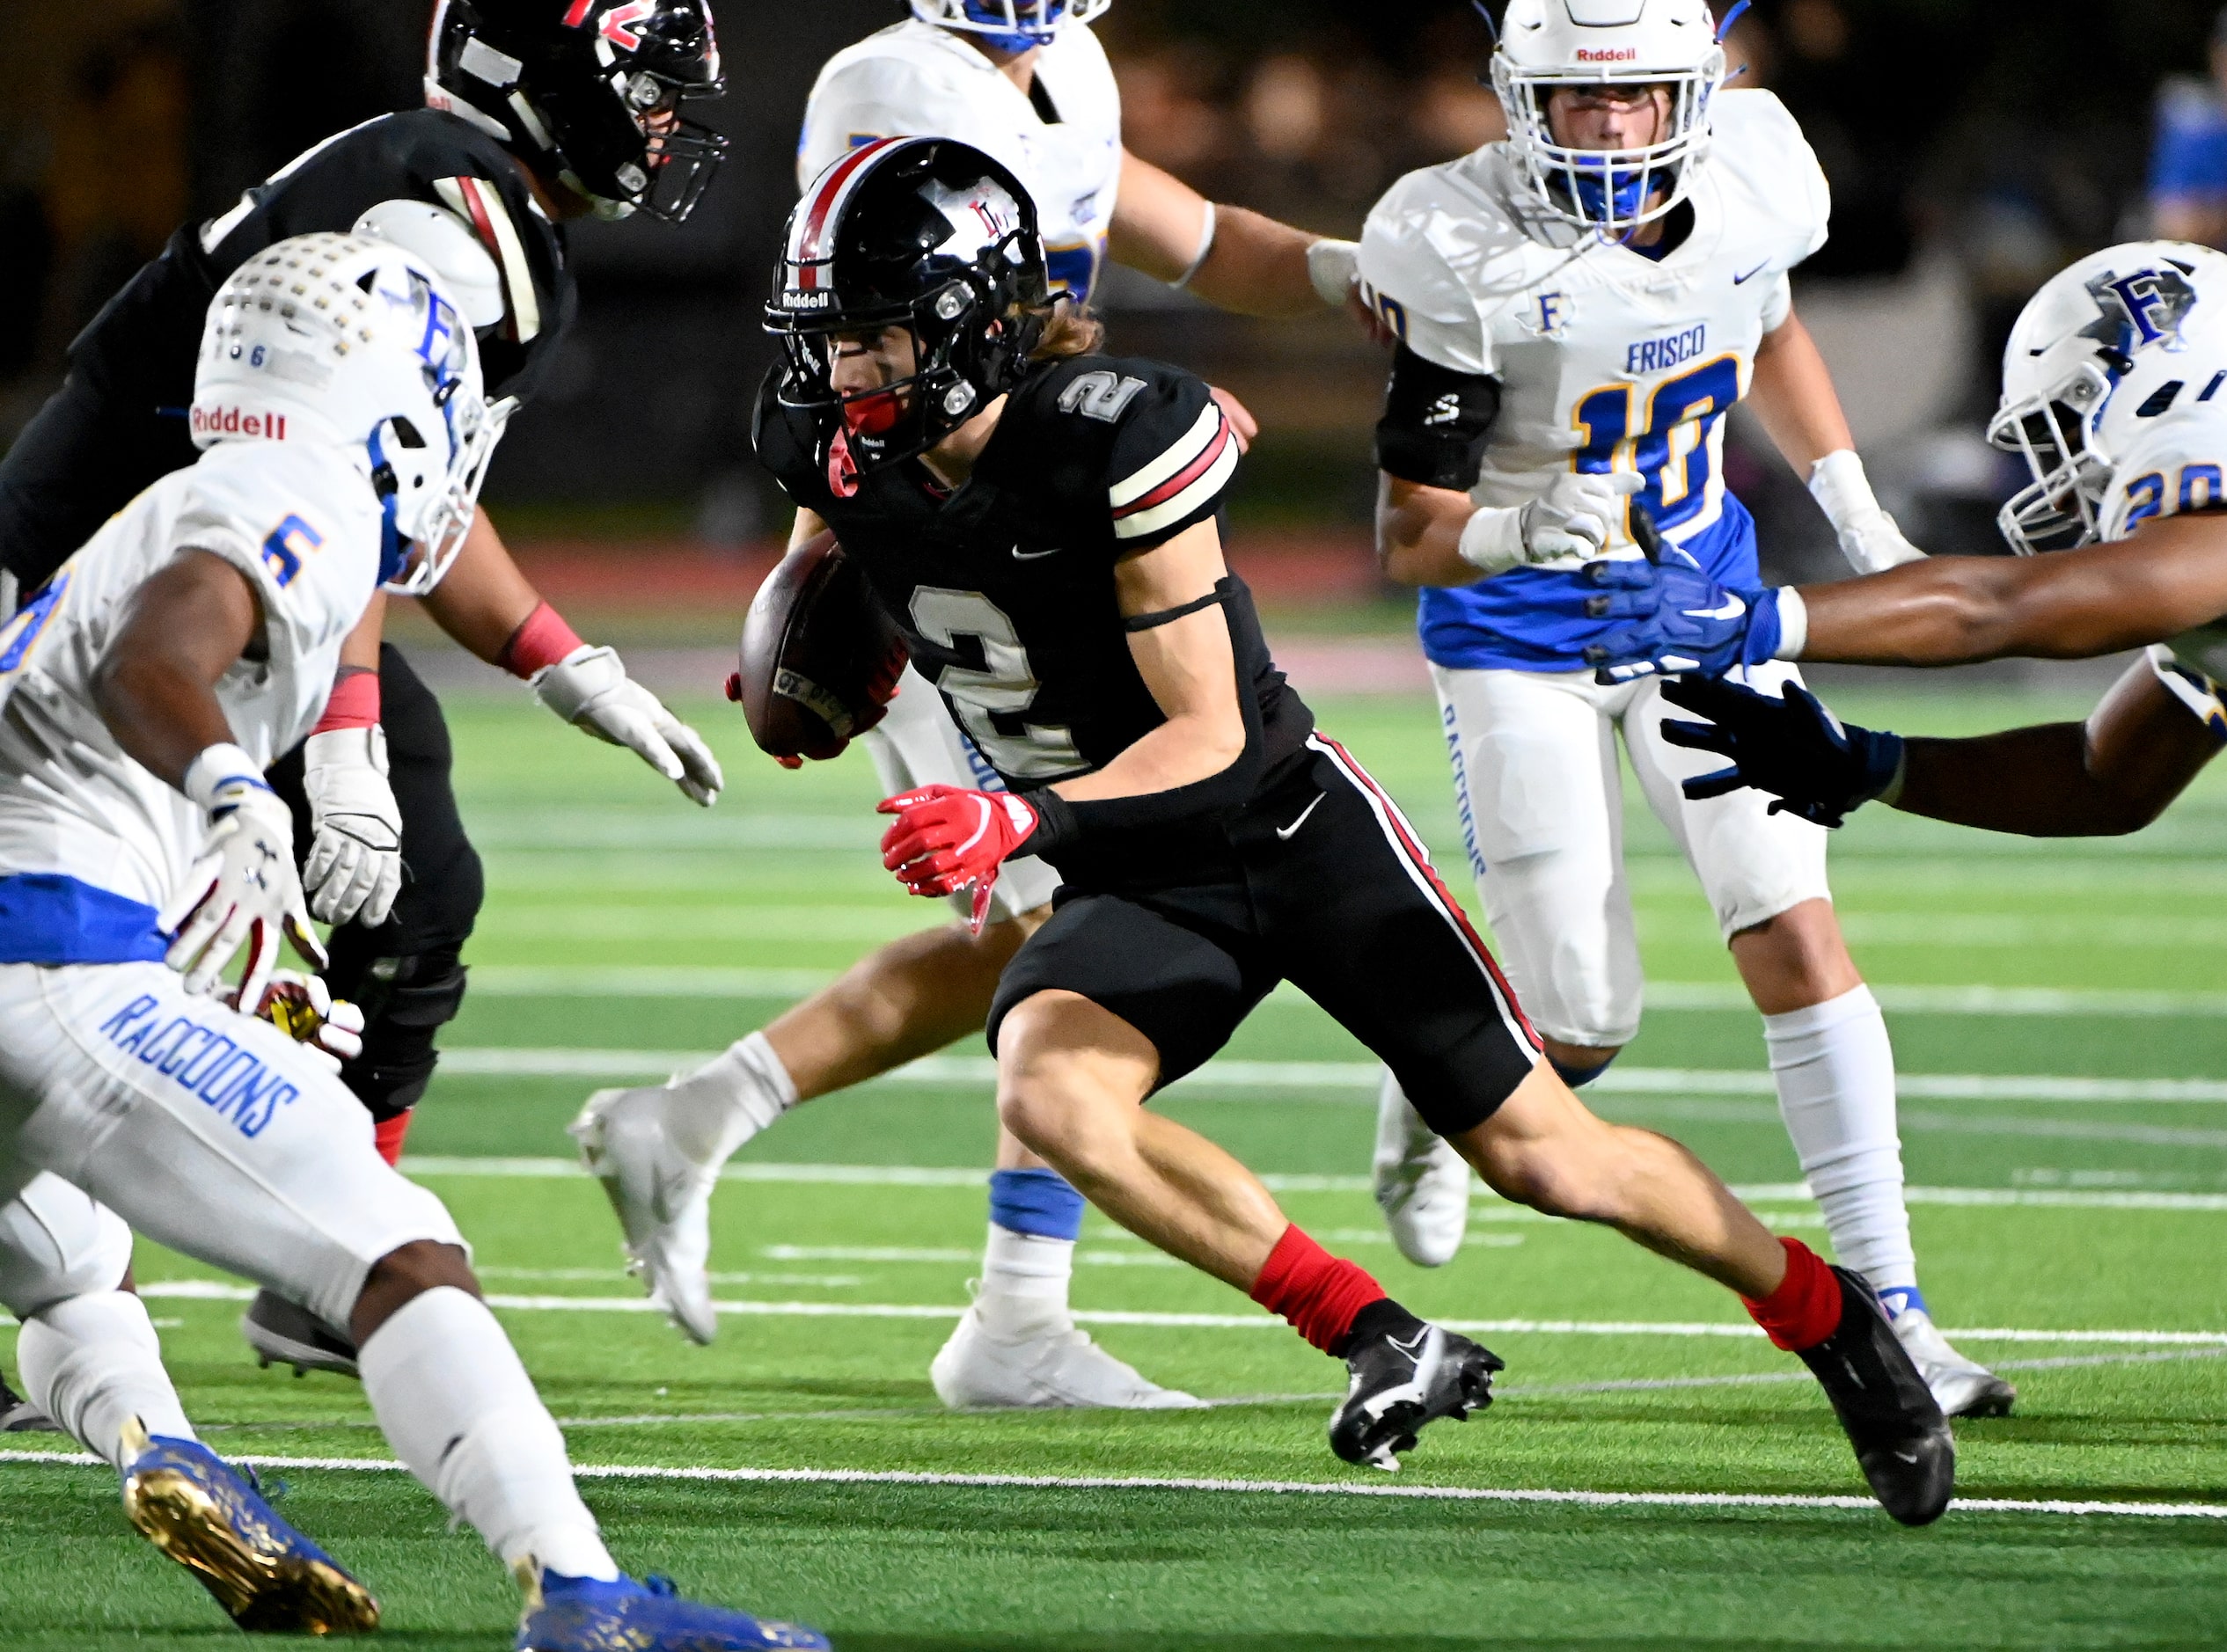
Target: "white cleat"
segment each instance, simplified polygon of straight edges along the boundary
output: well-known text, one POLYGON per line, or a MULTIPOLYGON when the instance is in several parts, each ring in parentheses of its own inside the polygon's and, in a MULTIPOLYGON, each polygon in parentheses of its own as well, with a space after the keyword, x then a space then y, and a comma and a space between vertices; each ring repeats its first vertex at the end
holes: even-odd
POLYGON ((674 1144, 664 1122, 665 1086, 602 1090, 593 1093, 568 1130, 580 1144, 583 1165, 600 1180, 622 1226, 630 1268, 685 1334, 699 1344, 710 1344, 718 1330, 707 1274, 709 1250, 708 1209, 718 1173, 691 1159, 674 1144))
POLYGON ((1954 1350, 1923 1308, 1906 1307, 1891 1319, 1893 1329, 1946 1417, 2000 1417, 2010 1414, 2017 1395, 2016 1386, 1954 1350))
POLYGON ((978 1305, 971 1305, 930 1366, 931 1379, 940 1400, 953 1409, 1082 1407, 1131 1409, 1195 1408, 1206 1404, 1191 1394, 1157 1385, 1103 1349, 1072 1324, 1010 1341, 993 1337, 984 1324, 978 1305))
POLYGON ((1461 1245, 1468 1218, 1471 1169, 1452 1144, 1432 1130, 1412 1107, 1388 1070, 1381 1087, 1373 1172, 1374 1194, 1397 1248, 1410 1262, 1436 1268, 1452 1259, 1461 1245))

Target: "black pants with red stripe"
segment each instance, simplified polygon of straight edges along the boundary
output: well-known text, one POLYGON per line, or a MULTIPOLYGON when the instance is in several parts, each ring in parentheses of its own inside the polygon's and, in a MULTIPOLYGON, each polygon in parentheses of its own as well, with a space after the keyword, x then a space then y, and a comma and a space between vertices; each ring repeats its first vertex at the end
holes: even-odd
POLYGON ((1388 1064, 1421 1115, 1443 1136, 1463 1132, 1487 1119, 1533 1069, 1541 1048, 1490 954, 1430 865, 1419 840, 1388 796, 1336 742, 1314 735, 1306 760, 1291 764, 1224 830, 1231 856, 1198 882, 1113 894, 1063 887, 1053 917, 1021 948, 1001 977, 988 1028, 993 1050, 1006 1012, 1035 992, 1061 989, 1087 998, 1135 1027, 1160 1052, 1162 1085, 1205 1063, 1280 979, 1291 981, 1388 1064))

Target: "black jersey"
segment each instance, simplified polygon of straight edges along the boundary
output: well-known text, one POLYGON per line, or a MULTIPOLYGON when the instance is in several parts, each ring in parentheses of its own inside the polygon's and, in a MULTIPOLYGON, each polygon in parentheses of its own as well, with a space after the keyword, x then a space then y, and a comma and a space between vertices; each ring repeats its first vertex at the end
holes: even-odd
MULTIPOLYGON (((1134 663, 1115 590, 1115 565, 1217 515, 1236 464, 1235 436, 1205 384, 1190 374, 1156 362, 1093 355, 1033 366, 1015 390, 967 482, 946 493, 917 461, 851 477, 838 457, 831 479, 828 435, 811 414, 778 401, 779 368, 762 388, 756 420, 758 453, 795 502, 826 519, 906 635, 917 670, 934 684, 985 759, 1015 791, 1097 770, 1165 720, 1134 663)), ((1233 576, 1224 599, 1241 683, 1249 685, 1268 768, 1300 752, 1313 717, 1273 664, 1249 593, 1233 576)))
POLYGON ((347 232, 363 212, 385 201, 413 198, 446 208, 472 223, 501 274, 508 311, 502 322, 478 334, 488 397, 531 395, 571 318, 576 302, 561 230, 540 211, 519 164, 496 140, 453 113, 421 109, 376 118, 325 141, 245 194, 235 208, 201 225, 187 224, 109 303, 70 347, 70 380, 21 435, 0 471, 0 559, 28 588, 40 582, 113 514, 152 481, 196 458, 185 420, 206 311, 219 285, 247 259, 283 238, 314 231, 347 232))

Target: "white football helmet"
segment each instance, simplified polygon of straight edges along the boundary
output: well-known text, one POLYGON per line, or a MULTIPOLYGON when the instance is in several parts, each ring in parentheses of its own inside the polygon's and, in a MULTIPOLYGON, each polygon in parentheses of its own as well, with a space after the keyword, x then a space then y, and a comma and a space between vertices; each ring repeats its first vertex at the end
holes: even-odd
POLYGON ((2227 255, 2193 244, 2152 241, 2123 244, 2085 257, 2049 279, 2026 305, 2005 343, 2001 405, 1988 430, 1990 443, 2023 457, 2033 480, 2002 508, 1997 526, 2018 554, 2070 548, 2095 538, 2111 478, 2146 422, 2206 393, 2206 382, 2227 365, 2227 255))
POLYGON ((462 545, 504 416, 485 403, 476 345, 469 322, 429 262, 391 243, 363 237, 320 232, 283 239, 242 264, 216 292, 205 325, 189 420, 196 445, 246 438, 326 442, 351 450, 380 498, 386 524, 380 576, 387 590, 421 596, 438 583, 462 545))
POLYGON ((1049 43, 1064 26, 1087 24, 1104 13, 1112 0, 910 0, 912 13, 919 19, 945 28, 988 36, 992 44, 1016 52, 1049 43))
POLYGON ((1549 213, 1612 240, 1665 215, 1686 197, 1711 142, 1710 105, 1725 76, 1725 57, 1711 12, 1703 0, 1510 0, 1491 62, 1492 83, 1507 117, 1511 146, 1532 188, 1549 213), (1548 103, 1557 88, 1665 84, 1671 98, 1668 129, 1654 143, 1628 150, 1572 149, 1556 141, 1548 119, 1548 103))

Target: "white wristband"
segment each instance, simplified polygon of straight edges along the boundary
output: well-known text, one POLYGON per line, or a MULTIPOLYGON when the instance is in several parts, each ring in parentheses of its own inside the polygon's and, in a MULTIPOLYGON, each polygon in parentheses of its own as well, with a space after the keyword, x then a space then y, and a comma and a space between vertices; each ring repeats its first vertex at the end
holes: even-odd
POLYGON ((1323 303, 1332 308, 1343 308, 1358 279, 1359 242, 1325 238, 1315 241, 1306 249, 1309 282, 1323 303))
POLYGON ((1190 264, 1169 285, 1179 290, 1185 289, 1210 257, 1216 237, 1218 224, 1216 206, 1212 200, 1204 202, 1205 208, 1200 237, 1196 252, 1190 264))
POLYGON ((1499 574, 1525 561, 1525 545, 1521 523, 1522 507, 1479 508, 1469 518, 1460 536, 1456 551, 1460 557, 1488 576, 1499 574))
POLYGON ((1852 450, 1842 449, 1823 457, 1813 464, 1808 481, 1809 491, 1837 533, 1882 512, 1867 477, 1861 457, 1852 450))
POLYGON ((188 766, 181 780, 179 790, 205 811, 212 811, 222 803, 236 800, 235 791, 241 785, 268 790, 261 767, 245 751, 233 744, 219 742, 203 749, 188 766))
POLYGON ((1808 625, 1806 601, 1800 596, 1798 588, 1790 586, 1776 588, 1776 603, 1781 632, 1780 640, 1772 657, 1781 661, 1795 661, 1800 658, 1806 646, 1808 625))

